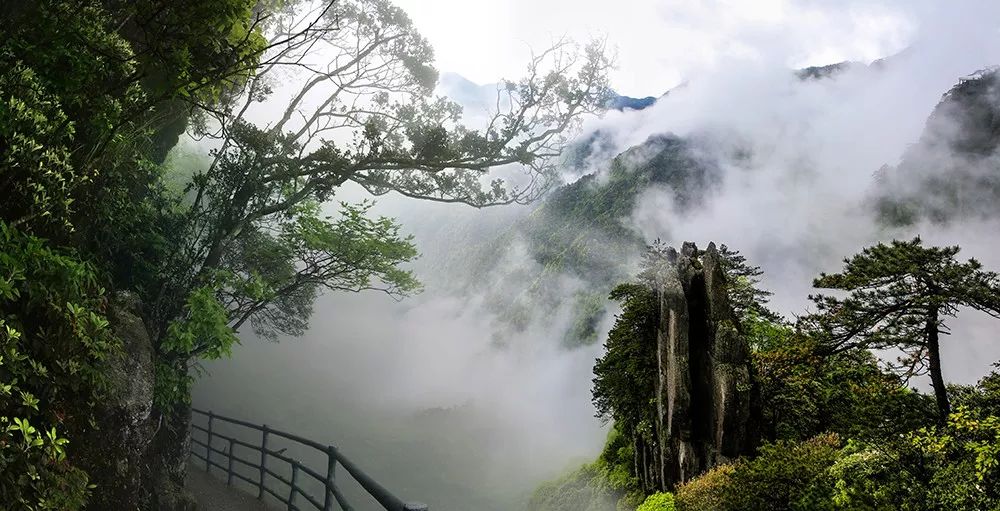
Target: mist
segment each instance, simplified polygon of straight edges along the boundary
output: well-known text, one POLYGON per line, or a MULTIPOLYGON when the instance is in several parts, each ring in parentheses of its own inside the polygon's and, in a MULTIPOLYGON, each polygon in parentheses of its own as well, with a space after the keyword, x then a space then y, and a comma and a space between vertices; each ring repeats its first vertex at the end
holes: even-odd
MULTIPOLYGON (((879 224, 867 203, 878 169, 895 164, 922 133, 926 119, 942 97, 960 78, 1000 62, 1000 7, 986 2, 885 2, 846 9, 838 1, 785 1, 772 17, 730 12, 716 32, 706 32, 707 12, 694 4, 676 9, 651 8, 651 23, 674 35, 666 50, 655 32, 648 32, 642 65, 632 53, 620 59, 619 75, 631 72, 656 78, 635 95, 670 93, 643 111, 612 112, 587 122, 582 135, 598 129, 613 141, 613 148, 588 160, 588 171, 604 172, 613 156, 658 134, 670 133, 695 140, 704 157, 720 164, 721 181, 701 203, 680 207, 668 190, 648 189, 627 221, 648 240, 727 243, 765 271, 763 285, 774 293, 772 306, 789 317, 806 311, 813 277, 840 269, 841 259, 874 242, 920 235, 929 245, 960 244, 960 258, 976 257, 989 269, 1000 269, 996 220, 982 219, 891 229, 879 224), (794 67, 842 62, 857 61, 834 77, 802 81, 793 72, 794 67), (705 43, 695 55, 668 61, 685 44, 705 43)), ((380 293, 326 294, 317 299, 308 333, 272 344, 245 332, 231 359, 206 364, 194 392, 194 405, 331 443, 395 493, 442 511, 521 509, 537 484, 598 455, 606 430, 590 403, 591 370, 601 344, 567 348, 561 341, 571 319, 569 300, 552 314, 531 318, 525 328, 498 341, 499 321, 490 294, 518 297, 506 277, 537 265, 515 237, 491 269, 468 277, 454 263, 479 254, 474 248, 505 233, 534 210, 533 205, 483 209, 415 201, 391 195, 378 198, 375 213, 395 217, 413 237, 422 255, 413 268, 426 287, 422 294, 398 302, 380 293)), ((1000 355, 994 327, 978 315, 962 312, 943 351, 945 379, 961 383, 974 383, 1000 355)), ((473 109, 481 96, 453 78, 438 89, 473 109)), ((556 294, 569 296, 586 285, 569 274, 558 277, 556 294)), ((613 23, 604 34, 612 44, 620 37, 632 49, 638 36, 613 23)), ((610 302, 597 334, 603 340, 614 318, 610 302)), ((334 199, 352 201, 366 197, 361 190, 347 188, 334 199)), ((613 262, 632 272, 636 256, 613 262)), ((462 27, 488 22, 482 19, 468 19, 462 27)), ((431 41, 448 41, 442 34, 431 33, 431 41)), ((639 86, 626 80, 629 93, 639 86)))

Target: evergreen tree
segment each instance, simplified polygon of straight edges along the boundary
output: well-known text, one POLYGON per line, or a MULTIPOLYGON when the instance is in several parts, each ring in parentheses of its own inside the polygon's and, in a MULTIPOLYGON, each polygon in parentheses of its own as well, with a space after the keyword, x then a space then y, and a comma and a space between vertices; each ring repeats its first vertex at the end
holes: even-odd
POLYGON ((956 316, 960 307, 967 307, 985 312, 1000 319, 1000 284, 995 273, 982 270, 981 264, 973 258, 963 263, 955 259, 960 247, 924 247, 919 237, 909 241, 895 241, 866 248, 859 254, 847 259, 843 272, 831 275, 823 274, 813 282, 815 287, 850 291, 846 298, 821 295, 809 296, 819 310, 804 319, 805 324, 818 334, 828 353, 838 353, 855 348, 874 349, 901 349, 904 353, 896 367, 907 377, 929 373, 941 421, 948 416, 950 405, 940 363, 940 335, 949 333, 943 319, 956 316))
POLYGON ((731 249, 723 243, 718 250, 721 257, 722 268, 726 276, 726 282, 730 304, 744 329, 750 328, 750 324, 760 320, 776 323, 780 323, 784 321, 782 317, 768 308, 768 303, 773 293, 764 289, 759 286, 763 272, 759 266, 752 265, 738 250, 731 249))

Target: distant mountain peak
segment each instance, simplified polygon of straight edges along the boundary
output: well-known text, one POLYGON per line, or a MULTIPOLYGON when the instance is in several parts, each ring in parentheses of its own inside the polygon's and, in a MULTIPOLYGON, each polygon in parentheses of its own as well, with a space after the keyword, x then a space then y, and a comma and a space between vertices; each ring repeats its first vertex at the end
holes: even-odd
POLYGON ((635 98, 614 93, 605 104, 606 108, 620 111, 631 110, 642 110, 651 106, 657 101, 657 97, 649 96, 642 98, 635 98))

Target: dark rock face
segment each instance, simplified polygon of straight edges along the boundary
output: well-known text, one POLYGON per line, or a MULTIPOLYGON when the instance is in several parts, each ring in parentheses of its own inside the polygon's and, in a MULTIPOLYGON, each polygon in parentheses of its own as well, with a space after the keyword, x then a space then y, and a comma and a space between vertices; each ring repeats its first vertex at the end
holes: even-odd
POLYGON ((173 416, 166 417, 154 410, 153 399, 155 372, 155 352, 149 332, 141 317, 141 303, 133 293, 119 293, 111 305, 108 315, 113 331, 122 343, 122 351, 107 361, 105 371, 109 385, 105 401, 98 404, 96 428, 88 428, 75 436, 74 452, 96 486, 87 509, 125 511, 194 511, 196 506, 192 497, 183 490, 183 483, 188 449, 190 410, 180 406, 173 416))
POLYGON ((657 334, 659 381, 657 396, 660 474, 658 478, 666 489, 692 478, 717 465, 753 451, 757 440, 752 423, 756 406, 749 346, 737 327, 737 321, 729 304, 719 253, 713 243, 701 255, 693 243, 685 243, 680 253, 671 249, 657 271, 656 291, 659 298, 659 326, 657 334))
POLYGON ((138 299, 130 293, 119 293, 109 309, 109 317, 114 333, 122 342, 122 351, 107 361, 105 372, 109 385, 106 400, 96 406, 97 427, 82 432, 74 446, 96 487, 89 504, 90 509, 111 509, 127 511, 150 508, 150 494, 144 481, 147 450, 156 428, 152 414, 154 373, 152 343, 140 315, 140 305, 138 299))

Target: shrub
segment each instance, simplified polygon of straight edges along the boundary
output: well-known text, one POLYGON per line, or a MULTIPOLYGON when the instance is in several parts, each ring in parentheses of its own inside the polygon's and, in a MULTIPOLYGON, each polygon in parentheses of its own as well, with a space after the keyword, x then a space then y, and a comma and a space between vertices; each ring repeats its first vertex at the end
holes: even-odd
POLYGON ((731 485, 732 475, 736 468, 733 464, 718 465, 700 476, 677 487, 675 494, 675 503, 678 511, 719 511, 727 508, 723 497, 723 489, 731 485))
POLYGON ((843 449, 841 458, 829 469, 829 485, 832 509, 883 511, 914 511, 928 509, 927 489, 922 473, 923 459, 904 440, 896 439, 866 444, 851 442, 843 449))
POLYGON ((544 483, 536 489, 529 502, 528 511, 603 511, 614 508, 619 497, 607 484, 606 475, 597 462, 583 466, 555 480, 544 483))
POLYGON ((86 499, 88 476, 71 464, 72 457, 67 455, 72 446, 61 432, 95 427, 89 412, 105 385, 99 364, 117 348, 108 329, 108 322, 103 315, 104 300, 91 267, 70 254, 50 249, 43 240, 23 234, 0 221, 0 411, 0 502, 18 509, 41 510, 73 510, 81 507, 86 499))
POLYGON ((630 439, 619 431, 617 425, 609 431, 603 451, 595 462, 587 464, 552 481, 544 483, 538 487, 530 499, 528 509, 532 511, 604 511, 610 509, 617 509, 621 511, 632 511, 643 502, 646 496, 638 487, 637 480, 630 474, 630 467, 634 456, 630 439))
POLYGON ((923 455, 933 474, 930 481, 928 493, 935 507, 942 509, 987 509, 992 511, 1000 509, 1000 417, 985 414, 981 411, 959 406, 948 418, 946 425, 940 428, 923 429, 912 436, 911 442, 923 455))
POLYGON ((636 511, 675 511, 675 502, 673 494, 669 493, 656 493, 646 498, 646 500, 638 507, 636 511))
POLYGON ((807 510, 829 509, 829 496, 827 472, 840 456, 839 437, 834 434, 823 434, 803 442, 780 441, 776 443, 763 446, 756 458, 717 468, 687 484, 680 486, 677 491, 677 508, 682 511, 760 511, 807 510))

